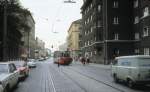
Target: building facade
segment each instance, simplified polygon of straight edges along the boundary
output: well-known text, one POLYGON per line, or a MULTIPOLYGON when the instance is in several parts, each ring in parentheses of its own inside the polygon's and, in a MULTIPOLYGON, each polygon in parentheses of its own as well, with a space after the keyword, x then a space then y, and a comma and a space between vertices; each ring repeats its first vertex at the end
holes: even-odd
POLYGON ((67 51, 68 47, 68 46, 67 42, 64 43, 59 46, 59 51, 67 51))
POLYGON ((43 58, 47 56, 47 50, 45 48, 45 42, 44 42, 37 37, 36 36, 36 41, 35 54, 35 58, 38 59, 42 57, 43 57, 43 58))
POLYGON ((74 21, 71 25, 68 31, 68 48, 71 52, 71 56, 74 57, 78 57, 80 52, 79 45, 79 35, 81 28, 81 20, 76 20, 78 21, 74 21))
POLYGON ((35 58, 35 43, 36 45, 35 40, 35 22, 32 16, 33 15, 28 15, 26 19, 28 20, 26 21, 28 26, 30 27, 27 29, 21 30, 22 36, 22 42, 24 43, 21 48, 21 55, 22 57, 35 58))
POLYGON ((144 54, 149 55, 149 51, 150 46, 149 41, 149 32, 150 22, 148 22, 150 17, 149 18, 150 10, 149 12, 150 6, 150 1, 148 0, 97 0, 84 0, 84 3, 81 9, 82 9, 82 16, 83 20, 82 25, 83 25, 82 38, 83 36, 82 42, 83 46, 82 47, 82 52, 83 50, 85 56, 88 55, 91 57, 91 61, 93 62, 107 64, 111 63, 112 60, 117 56, 129 55, 140 54, 144 54))

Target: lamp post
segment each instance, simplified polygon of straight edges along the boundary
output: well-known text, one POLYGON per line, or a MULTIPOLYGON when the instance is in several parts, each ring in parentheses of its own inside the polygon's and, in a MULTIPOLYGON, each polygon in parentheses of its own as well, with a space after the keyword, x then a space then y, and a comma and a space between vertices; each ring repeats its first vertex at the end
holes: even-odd
POLYGON ((7 7, 8 1, 6 0, 4 0, 4 11, 3 18, 4 16, 3 25, 3 61, 6 61, 7 59, 7 55, 8 57, 7 52, 7 7))

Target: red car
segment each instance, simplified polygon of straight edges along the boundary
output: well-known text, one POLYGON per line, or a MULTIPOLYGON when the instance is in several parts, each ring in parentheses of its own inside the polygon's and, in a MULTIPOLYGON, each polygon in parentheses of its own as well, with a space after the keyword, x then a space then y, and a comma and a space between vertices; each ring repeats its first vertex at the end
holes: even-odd
POLYGON ((21 79, 27 77, 29 74, 29 67, 28 67, 26 62, 24 61, 14 61, 16 62, 12 62, 14 63, 16 67, 19 72, 19 79, 21 79))

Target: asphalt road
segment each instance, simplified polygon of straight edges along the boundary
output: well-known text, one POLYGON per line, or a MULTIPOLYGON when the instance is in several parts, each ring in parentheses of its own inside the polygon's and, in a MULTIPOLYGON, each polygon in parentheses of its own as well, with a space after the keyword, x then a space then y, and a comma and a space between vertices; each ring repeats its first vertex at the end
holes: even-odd
POLYGON ((73 63, 72 65, 68 66, 63 66, 57 67, 57 65, 53 64, 51 59, 48 60, 43 62, 39 62, 37 63, 37 67, 30 70, 30 74, 28 78, 21 82, 18 86, 19 87, 15 89, 14 92, 150 92, 150 87, 140 87, 135 89, 131 89, 127 87, 124 83, 117 84, 113 82, 113 80, 110 75, 110 68, 107 66, 92 65, 92 64, 84 66, 79 63, 73 63))

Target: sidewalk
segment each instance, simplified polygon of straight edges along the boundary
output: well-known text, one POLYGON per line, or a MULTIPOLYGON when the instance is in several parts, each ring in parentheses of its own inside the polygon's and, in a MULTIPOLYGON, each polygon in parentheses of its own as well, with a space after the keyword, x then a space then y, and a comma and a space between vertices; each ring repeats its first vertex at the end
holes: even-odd
MULTIPOLYGON (((106 65, 93 63, 89 63, 88 66, 97 67, 110 70, 111 69, 111 65, 106 65)), ((82 63, 78 61, 76 61, 71 64, 78 64, 82 65, 82 63)))

